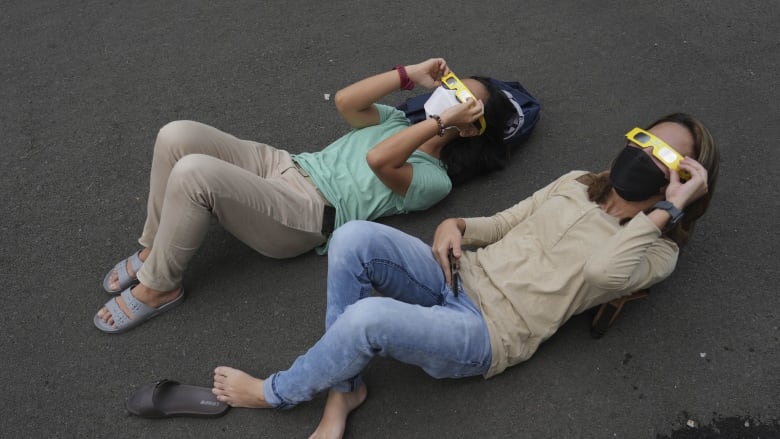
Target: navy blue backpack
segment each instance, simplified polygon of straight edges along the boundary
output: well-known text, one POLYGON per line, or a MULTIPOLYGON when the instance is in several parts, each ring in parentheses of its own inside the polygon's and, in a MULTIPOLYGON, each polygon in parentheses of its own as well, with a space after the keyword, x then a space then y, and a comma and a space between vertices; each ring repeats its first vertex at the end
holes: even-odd
MULTIPOLYGON (((524 142, 530 135, 539 120, 541 106, 539 101, 524 88, 518 81, 502 81, 489 78, 492 84, 505 93, 510 102, 516 108, 516 115, 509 122, 504 132, 504 143, 510 151, 524 142)), ((425 103, 432 93, 430 92, 407 99, 403 104, 396 107, 400 110, 404 111, 408 119, 413 123, 420 122, 426 118, 424 107, 425 103)))

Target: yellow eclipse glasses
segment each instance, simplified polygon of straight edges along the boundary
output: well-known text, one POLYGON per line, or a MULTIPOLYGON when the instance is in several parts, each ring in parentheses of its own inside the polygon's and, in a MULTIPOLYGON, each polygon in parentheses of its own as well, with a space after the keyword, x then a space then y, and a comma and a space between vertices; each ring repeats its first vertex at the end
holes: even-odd
MULTIPOLYGON (((473 93, 468 89, 454 73, 450 72, 442 77, 441 80, 442 86, 447 89, 454 91, 455 95, 459 102, 464 103, 468 99, 477 100, 473 93)), ((483 114, 474 124, 479 130, 479 135, 483 134, 486 129, 486 122, 483 114)))
POLYGON ((643 148, 652 148, 652 155, 670 169, 677 171, 682 180, 688 180, 691 176, 687 171, 680 169, 679 164, 684 158, 681 154, 661 139, 647 131, 637 127, 629 131, 625 136, 630 141, 643 148))

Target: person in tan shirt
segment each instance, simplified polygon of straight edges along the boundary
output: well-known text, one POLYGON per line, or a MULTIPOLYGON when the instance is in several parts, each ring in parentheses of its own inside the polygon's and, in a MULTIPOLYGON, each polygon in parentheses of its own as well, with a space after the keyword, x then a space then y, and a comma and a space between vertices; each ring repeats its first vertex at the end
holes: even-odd
POLYGON ((318 342, 287 369, 261 379, 225 365, 215 368, 213 391, 219 400, 235 407, 286 408, 311 399, 318 392, 330 389, 323 417, 313 437, 341 437, 348 414, 364 401, 368 392, 359 375, 374 355, 387 356, 419 366, 436 379, 482 375, 488 378, 532 356, 536 349, 572 316, 594 306, 660 282, 674 271, 680 248, 686 242, 697 219, 706 211, 717 179, 719 155, 710 133, 696 118, 678 113, 658 119, 645 130, 636 128, 627 133, 627 142, 609 170, 598 174, 579 171, 567 173, 523 201, 490 217, 445 219, 437 228, 432 246, 385 225, 355 220, 337 229, 330 245, 327 290, 326 332, 318 342), (462 246, 477 246, 477 250, 464 250, 462 246))

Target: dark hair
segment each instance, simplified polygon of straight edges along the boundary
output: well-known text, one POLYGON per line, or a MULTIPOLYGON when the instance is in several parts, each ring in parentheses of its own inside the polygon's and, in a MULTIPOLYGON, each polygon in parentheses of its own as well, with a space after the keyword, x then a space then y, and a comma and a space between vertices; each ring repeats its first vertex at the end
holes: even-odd
MULTIPOLYGON (((687 128, 694 138, 694 158, 708 171, 707 193, 684 208, 683 219, 671 229, 664 234, 671 239, 681 247, 686 244, 692 234, 696 221, 706 212, 714 192, 719 172, 719 151, 709 130, 704 126, 702 122, 690 115, 683 113, 673 113, 658 119, 647 127, 648 129, 665 122, 677 123, 687 128)), ((606 199, 612 188, 609 178, 609 172, 605 171, 598 174, 592 174, 580 181, 588 185, 589 200, 599 203, 606 199)))
POLYGON ((459 137, 445 145, 440 154, 440 159, 446 168, 453 185, 457 185, 473 178, 504 167, 507 156, 507 148, 503 142, 503 138, 505 127, 510 117, 515 110, 504 93, 492 84, 487 78, 475 76, 471 78, 478 81, 487 88, 489 95, 487 102, 485 102, 484 115, 486 123, 486 130, 482 135, 473 137, 459 137))

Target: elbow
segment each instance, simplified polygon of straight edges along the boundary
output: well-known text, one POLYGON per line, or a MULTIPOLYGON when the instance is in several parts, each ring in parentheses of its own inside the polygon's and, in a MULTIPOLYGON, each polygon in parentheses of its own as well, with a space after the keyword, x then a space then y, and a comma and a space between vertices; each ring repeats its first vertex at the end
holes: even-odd
POLYGON ((608 292, 619 292, 623 290, 629 279, 616 273, 607 266, 594 261, 590 261, 583 267, 583 274, 585 282, 592 287, 608 292))
POLYGON ((342 115, 347 113, 351 111, 350 106, 350 100, 347 95, 343 89, 341 89, 335 94, 334 99, 334 103, 337 109, 342 115))
POLYGON ((375 173, 377 173, 381 171, 384 165, 384 160, 382 160, 381 155, 376 152, 374 149, 368 151, 366 155, 366 161, 370 169, 375 173))

